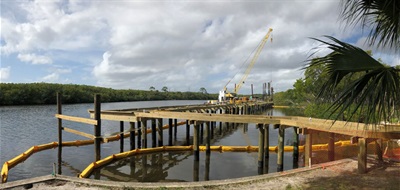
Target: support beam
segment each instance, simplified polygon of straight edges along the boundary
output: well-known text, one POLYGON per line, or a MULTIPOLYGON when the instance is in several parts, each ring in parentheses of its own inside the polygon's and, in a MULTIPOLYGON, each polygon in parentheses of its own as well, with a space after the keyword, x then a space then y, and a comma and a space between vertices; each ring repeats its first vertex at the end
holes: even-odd
POLYGON ((124 152, 124 122, 122 121, 120 121, 120 153, 124 152))
POLYGON ((298 168, 298 164, 299 150, 299 138, 298 129, 297 127, 293 127, 294 131, 293 132, 293 168, 298 168))
POLYGON ((335 135, 334 133, 330 133, 329 135, 328 148, 328 160, 330 161, 334 161, 335 159, 335 135))
POLYGON ((312 131, 310 130, 303 129, 305 130, 309 133, 307 135, 306 133, 305 141, 304 152, 305 158, 304 160, 305 164, 304 162, 305 167, 311 167, 312 163, 312 131))
POLYGON ((190 143, 190 127, 189 120, 186 120, 186 145, 188 145, 189 147, 190 143))
POLYGON ((367 147, 366 138, 359 138, 358 141, 359 150, 358 157, 358 173, 361 174, 365 174, 367 171, 367 147))
MULTIPOLYGON (((62 172, 61 172, 62 154, 62 119, 58 118, 57 121, 58 119, 58 172, 57 172, 60 176, 62 172)), ((61 93, 57 92, 57 114, 61 115, 62 113, 62 97, 61 93)))
POLYGON ((158 129, 157 128, 158 134, 158 145, 159 147, 163 146, 163 119, 159 118, 158 120, 157 118, 157 127, 158 129))
POLYGON ((211 134, 210 136, 210 122, 206 122, 206 153, 209 154, 210 152, 211 134))
POLYGON ((265 162, 267 162, 269 158, 269 145, 270 147, 269 138, 269 124, 265 124, 267 125, 264 125, 264 152, 265 162))
POLYGON ((138 127, 137 125, 138 135, 137 143, 138 145, 138 149, 141 149, 142 147, 141 139, 142 133, 141 122, 139 122, 141 121, 137 122, 138 127))
POLYGON ((173 120, 171 119, 167 120, 169 121, 168 136, 168 145, 171 146, 173 145, 172 134, 173 136, 173 120))
POLYGON ((375 148, 377 156, 377 160, 382 162, 383 161, 383 157, 382 144, 382 139, 377 139, 375 142, 375 148))
POLYGON ((134 122, 130 122, 130 150, 134 150, 135 148, 135 135, 136 137, 135 130, 135 124, 134 122))
POLYGON ((157 130, 156 123, 156 119, 151 119, 151 127, 152 131, 151 134, 152 142, 152 146, 153 148, 157 146, 157 130))
POLYGON ((277 164, 277 171, 279 172, 283 171, 283 166, 284 150, 285 132, 285 127, 281 126, 279 126, 278 139, 278 147, 277 164))
POLYGON ((97 161, 101 159, 101 152, 100 148, 101 142, 101 96, 98 94, 96 94, 94 98, 94 109, 95 111, 94 118, 97 122, 97 125, 94 125, 94 132, 95 140, 94 138, 95 156, 95 161, 97 161))
POLYGON ((199 161, 199 123, 198 125, 195 121, 194 125, 194 129, 193 142, 193 149, 195 161, 199 161))
POLYGON ((264 162, 263 164, 264 156, 264 129, 263 124, 257 124, 258 130, 259 128, 259 132, 258 153, 258 172, 259 174, 263 174, 263 170, 264 162))
POLYGON ((174 139, 177 140, 177 127, 178 127, 177 123, 177 119, 174 119, 174 139))
POLYGON ((142 141, 141 144, 142 144, 142 148, 147 148, 147 120, 143 118, 141 120, 142 137, 142 141))

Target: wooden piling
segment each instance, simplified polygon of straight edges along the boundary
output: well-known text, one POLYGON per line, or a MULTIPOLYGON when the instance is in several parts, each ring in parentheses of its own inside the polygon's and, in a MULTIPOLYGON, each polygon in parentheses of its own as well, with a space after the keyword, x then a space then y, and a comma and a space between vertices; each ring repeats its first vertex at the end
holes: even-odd
POLYGON ((195 161, 199 161, 199 124, 195 122, 194 124, 194 128, 193 143, 193 147, 194 157, 195 161))
POLYGON ((199 181, 199 165, 200 165, 198 160, 195 159, 193 163, 193 181, 199 181))
POLYGON ((283 167, 284 149, 285 131, 285 127, 284 127, 280 125, 279 127, 278 138, 278 147, 277 164, 277 171, 279 172, 283 171, 283 167))
POLYGON ((263 168, 264 152, 264 133, 263 124, 257 124, 257 126, 259 130, 259 140, 258 144, 259 148, 258 149, 258 169, 260 175, 260 170, 262 175, 263 168))
POLYGON ((210 126, 210 122, 206 122, 206 153, 210 153, 210 145, 211 141, 210 126))
POLYGON ((190 127, 189 120, 186 120, 186 145, 188 145, 189 147, 190 143, 190 127))
POLYGON ((94 98, 94 111, 95 111, 94 115, 94 119, 97 121, 97 125, 94 125, 94 134, 95 138, 94 142, 95 152, 95 161, 97 161, 101 159, 101 152, 100 148, 101 142, 101 96, 98 94, 96 94, 94 98))
POLYGON ((199 141, 200 139, 200 144, 203 144, 204 134, 204 123, 203 121, 200 125, 200 136, 199 141))
POLYGON ((121 153, 124 152, 124 122, 122 121, 120 121, 120 151, 121 153))
POLYGON ((330 161, 334 161, 335 159, 334 160, 335 154, 335 144, 334 146, 335 140, 335 135, 334 133, 330 133, 329 135, 328 148, 328 160, 330 161))
POLYGON ((142 135, 142 148, 147 148, 147 132, 146 134, 147 128, 147 120, 143 118, 141 118, 141 123, 142 127, 141 125, 142 135))
POLYGON ((307 129, 302 129, 306 131, 305 143, 304 150, 304 157, 305 155, 304 162, 305 162, 304 165, 310 167, 311 167, 312 163, 312 131, 307 129))
POLYGON ((169 123, 168 134, 168 145, 171 146, 173 145, 172 134, 173 136, 173 120, 171 119, 169 119, 169 123))
POLYGON ((177 123, 177 119, 174 119, 174 138, 176 141, 177 137, 177 127, 178 127, 177 123))
MULTIPOLYGON (((59 167, 58 168, 58 173, 60 176, 62 172, 61 172, 62 154, 62 129, 63 131, 62 124, 62 119, 58 118, 58 163, 59 167)), ((62 97, 61 93, 57 92, 57 114, 62 114, 62 97)))
POLYGON ((157 133, 156 120, 154 119, 149 120, 151 121, 151 126, 152 132, 151 130, 152 145, 153 148, 157 146, 157 133))
POLYGON ((130 122, 130 150, 134 150, 135 148, 135 135, 136 137, 135 132, 135 124, 134 122, 130 122))
POLYGON ((141 122, 139 122, 141 121, 137 122, 138 137, 137 142, 139 150, 141 147, 142 149, 141 139, 142 133, 141 122))
POLYGON ((367 147, 366 138, 359 138, 358 141, 359 150, 358 157, 358 172, 359 174, 363 174, 367 172, 367 147))
POLYGON ((298 130, 300 130, 296 127, 293 127, 293 156, 293 168, 298 168, 298 164, 299 150, 299 137, 298 130))
POLYGON ((269 158, 269 145, 270 147, 269 138, 269 124, 265 124, 264 127, 264 156, 266 161, 265 161, 266 163, 269 158))
POLYGON ((377 156, 377 160, 379 161, 383 161, 383 157, 382 144, 382 139, 380 138, 375 141, 376 145, 375 143, 375 148, 377 156))
POLYGON ((205 175, 204 179, 205 181, 209 181, 210 180, 209 175, 210 177, 210 152, 208 152, 207 154, 206 152, 205 167, 205 175))
POLYGON ((158 128, 157 126, 158 130, 157 128, 158 134, 158 145, 159 147, 163 146, 163 121, 160 117, 158 120, 157 118, 157 124, 158 128))

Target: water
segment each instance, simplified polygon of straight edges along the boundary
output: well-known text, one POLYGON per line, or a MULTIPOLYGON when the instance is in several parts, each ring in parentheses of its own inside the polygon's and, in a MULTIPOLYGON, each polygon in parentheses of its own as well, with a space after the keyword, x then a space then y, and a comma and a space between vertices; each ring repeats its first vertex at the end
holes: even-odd
MULTIPOLYGON (((204 152, 200 152, 200 162, 195 162, 191 152, 158 153, 133 157, 117 161, 96 171, 91 177, 104 180, 125 181, 196 181, 224 179, 258 175, 257 164, 257 153, 229 152, 212 152, 208 158, 204 152)), ((57 120, 54 116, 56 109, 56 105, 46 105, 42 106, 8 106, 0 107, 0 163, 2 164, 20 154, 35 145, 58 141, 57 120)), ((57 149, 52 149, 33 154, 30 158, 10 170, 8 180, 11 181, 52 174, 53 168, 53 163, 57 163, 57 149)), ((247 133, 243 133, 243 125, 239 125, 234 129, 228 129, 223 124, 220 131, 218 121, 211 145, 231 145, 246 146, 250 145, 257 146, 258 142, 258 131, 253 124, 249 124, 247 133)), ((76 176, 94 160, 94 149, 92 145, 77 147, 64 147, 62 155, 62 175, 76 176)), ((101 105, 103 110, 112 109, 137 108, 161 106, 200 104, 204 101, 144 101, 139 102, 105 103, 101 105)), ((75 104, 71 105, 63 105, 63 114, 72 116, 89 117, 87 110, 93 108, 93 104, 75 104)), ((104 158, 112 154, 119 153, 119 141, 102 144, 100 157, 104 158)), ((102 120, 102 135, 109 135, 119 131, 119 122, 102 120)), ((93 134, 93 126, 73 122, 63 121, 63 126, 93 134)), ((185 144, 185 127, 180 126, 178 130, 177 138, 174 143, 180 145, 185 144)), ((284 160, 284 170, 293 169, 292 153, 285 153, 284 160)), ((86 140, 85 138, 63 131, 63 141, 86 140)), ((268 172, 276 172, 276 154, 270 151, 269 167, 268 172)), ((277 145, 277 130, 270 128, 270 146, 277 145)), ((286 145, 290 145, 293 130, 289 129, 285 132, 286 145)), ((273 115, 278 116, 284 115, 280 110, 273 110, 273 115)), ((129 149, 129 140, 125 139, 124 143, 125 151, 129 149)), ((167 132, 164 131, 164 144, 168 144, 167 132)), ((151 147, 151 138, 149 134, 148 143, 151 147)), ((125 122, 126 129, 130 126, 125 122)), ((163 120, 164 125, 169 121, 163 120)), ((191 137, 194 129, 191 129, 191 137)))

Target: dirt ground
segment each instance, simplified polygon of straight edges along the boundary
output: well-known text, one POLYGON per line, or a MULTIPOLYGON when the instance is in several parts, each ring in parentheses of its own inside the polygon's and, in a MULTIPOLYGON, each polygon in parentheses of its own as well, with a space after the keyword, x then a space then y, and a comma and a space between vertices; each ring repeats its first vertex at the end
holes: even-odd
POLYGON ((243 190, 250 189, 358 189, 387 189, 400 190, 400 163, 387 161, 383 162, 379 162, 373 157, 368 157, 368 172, 365 174, 357 174, 357 160, 353 159, 339 164, 319 164, 315 169, 309 170, 305 168, 298 170, 292 170, 279 173, 273 176, 268 175, 249 177, 251 178, 233 180, 225 182, 219 182, 213 183, 214 181, 198 183, 189 182, 182 186, 182 183, 164 184, 155 187, 155 183, 147 187, 139 185, 127 184, 117 186, 109 185, 103 186, 98 184, 94 185, 82 184, 74 182, 58 181, 44 182, 26 186, 22 186, 12 189, 49 189, 53 190, 64 189, 81 189, 85 190, 102 189, 219 189, 224 190, 239 189, 243 190))

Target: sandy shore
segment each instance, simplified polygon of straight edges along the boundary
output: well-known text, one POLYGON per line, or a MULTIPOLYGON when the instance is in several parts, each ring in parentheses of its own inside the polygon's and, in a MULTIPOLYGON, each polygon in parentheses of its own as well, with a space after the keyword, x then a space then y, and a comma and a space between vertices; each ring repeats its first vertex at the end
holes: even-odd
POLYGON ((389 189, 400 190, 400 163, 386 161, 384 162, 378 162, 372 157, 368 157, 368 166, 369 169, 367 174, 357 174, 357 161, 354 159, 347 159, 321 164, 315 165, 311 168, 303 168, 277 173, 235 179, 198 182, 160 183, 131 183, 115 182, 86 179, 81 179, 65 176, 47 176, 1 184, 0 189, 55 189, 81 189, 85 190, 102 189, 224 189, 313 189, 389 189))

